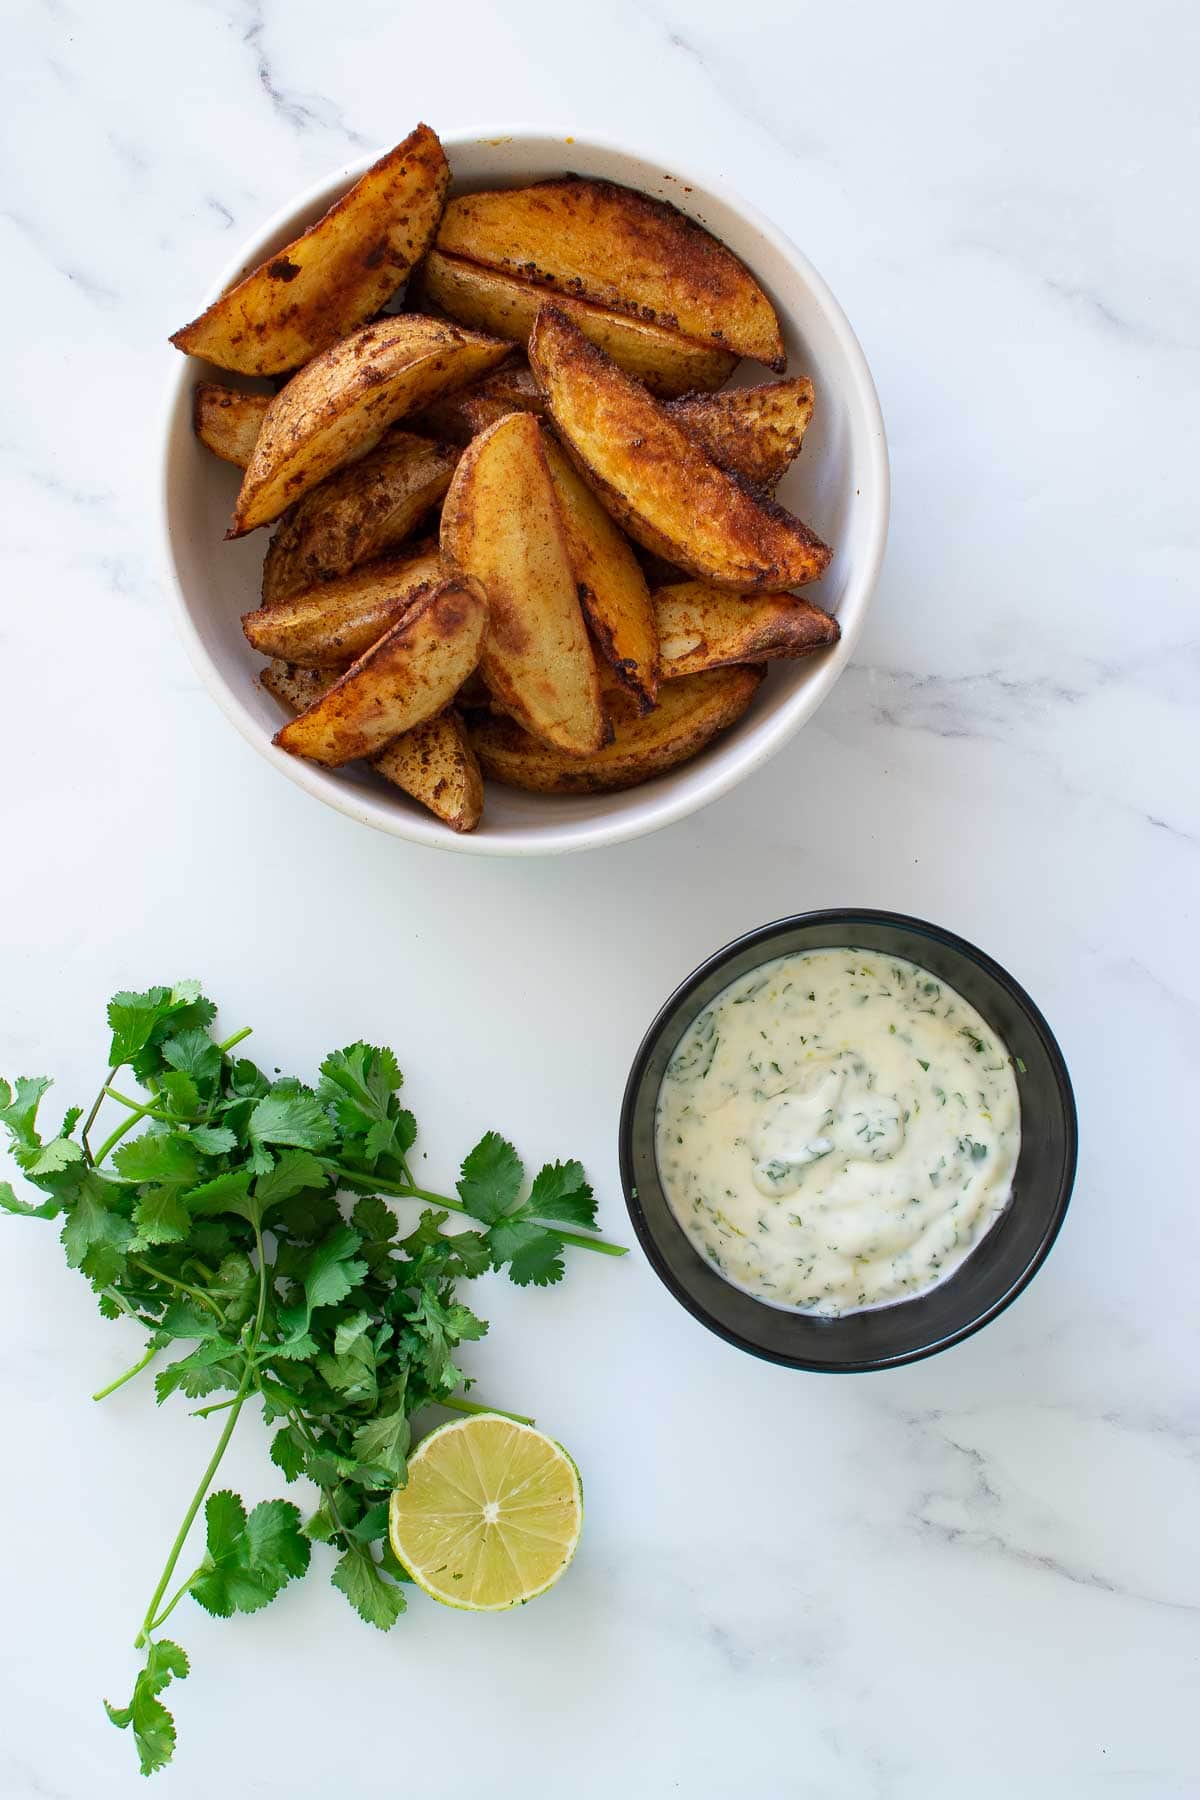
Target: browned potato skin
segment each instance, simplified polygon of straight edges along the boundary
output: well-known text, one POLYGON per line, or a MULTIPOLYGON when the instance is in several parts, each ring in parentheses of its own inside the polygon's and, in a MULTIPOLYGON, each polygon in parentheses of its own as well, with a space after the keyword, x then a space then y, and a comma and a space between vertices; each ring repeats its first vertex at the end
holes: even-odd
POLYGON ((485 774, 507 785, 538 793, 585 794, 613 791, 638 785, 698 754, 721 731, 737 721, 749 706, 765 672, 760 666, 713 670, 663 686, 656 709, 640 716, 632 696, 618 691, 609 696, 614 726, 614 742, 584 758, 564 756, 525 733, 513 720, 498 714, 480 714, 469 720, 470 737, 485 774))
MULTIPOLYGON (((651 322, 601 307, 577 296, 560 296, 557 302, 583 333, 656 394, 668 396, 719 388, 736 366, 737 358, 731 351, 692 341, 651 322)), ((418 294, 463 324, 525 345, 547 292, 527 281, 431 250, 417 278, 418 294)))
POLYGON ((411 314, 396 314, 359 329, 310 361, 271 401, 242 484, 228 536, 235 538, 273 520, 345 462, 372 449, 396 420, 465 385, 502 361, 511 352, 506 342, 465 331, 456 325, 411 314))
MULTIPOLYGON (((454 830, 463 834, 476 828, 482 815, 484 796, 482 775, 460 714, 451 707, 393 741, 370 762, 386 780, 405 791, 454 830)), ((293 714, 304 711, 338 679, 339 669, 307 670, 276 661, 261 672, 260 684, 293 714)))
POLYGON ((435 547, 419 555, 384 559, 367 564, 349 574, 243 616, 243 629, 249 643, 264 655, 312 669, 346 664, 359 656, 391 628, 424 589, 452 573, 435 547))
POLYGON ((642 546, 698 579, 738 592, 788 589, 817 579, 828 565, 833 552, 802 523, 772 501, 759 497, 719 466, 650 394, 586 339, 556 306, 545 306, 539 314, 529 346, 530 361, 545 393, 548 411, 561 441, 609 511, 642 546))
POLYGON ((311 228, 252 272, 170 340, 176 347, 224 368, 252 375, 269 375, 295 369, 374 315, 403 282, 430 244, 443 204, 450 173, 439 140, 430 127, 423 124, 382 158, 311 228))
POLYGON ((672 400, 665 409, 722 467, 770 493, 798 454, 815 408, 812 380, 803 377, 720 393, 691 395, 672 400))
POLYGON ((460 453, 456 448, 394 429, 374 452, 344 468, 308 493, 280 523, 271 540, 263 566, 262 596, 265 606, 342 575, 404 542, 447 490, 460 453))
POLYGON ((414 427, 434 437, 463 446, 498 419, 514 411, 526 411, 543 416, 544 403, 534 375, 526 363, 521 363, 509 368, 503 368, 455 394, 435 403, 413 420, 414 427))
POLYGON ((533 415, 512 412, 474 440, 463 454, 443 506, 440 547, 447 558, 481 583, 488 597, 490 618, 480 668, 491 692, 532 734, 568 753, 583 754, 599 748, 608 735, 596 667, 581 609, 554 487, 543 448, 541 428, 533 415))
POLYGON ((465 576, 456 576, 433 587, 414 602, 396 624, 340 676, 322 696, 277 733, 273 742, 287 751, 331 767, 380 753, 397 737, 444 710, 477 664, 487 617, 487 601, 480 586, 465 576))
POLYGON ((436 250, 506 272, 532 284, 623 312, 693 340, 753 358, 782 373, 787 364, 775 309, 749 270, 719 240, 675 208, 635 190, 605 181, 569 177, 528 187, 464 195, 448 202, 437 232, 436 250))
POLYGON ((657 589, 652 598, 660 642, 660 668, 663 681, 672 681, 718 667, 801 657, 836 642, 840 634, 838 621, 797 594, 734 595, 697 581, 657 589))
POLYGON ((248 394, 213 382, 199 381, 193 392, 193 428, 197 437, 221 459, 244 469, 251 457, 271 396, 262 394, 248 394))
POLYGON ((652 709, 658 692, 658 633, 645 578, 629 544, 558 445, 543 434, 543 447, 555 490, 578 595, 593 636, 619 682, 633 694, 641 712, 652 709))

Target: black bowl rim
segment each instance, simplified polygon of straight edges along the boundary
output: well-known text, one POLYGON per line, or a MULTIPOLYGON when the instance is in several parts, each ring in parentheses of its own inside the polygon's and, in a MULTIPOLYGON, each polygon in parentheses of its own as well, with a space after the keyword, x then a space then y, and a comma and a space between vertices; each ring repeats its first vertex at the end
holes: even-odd
POLYGON ((1078 1118, 1071 1080, 1057 1038, 1029 994, 999 962, 962 937, 928 920, 886 910, 863 908, 826 908, 787 916, 750 930, 717 950, 687 976, 662 1004, 640 1042, 627 1079, 619 1121, 619 1163, 622 1188, 633 1229, 655 1273, 678 1302, 712 1333, 761 1360, 810 1372, 833 1374, 868 1373, 920 1361, 971 1337, 1007 1309, 1024 1290, 1045 1261, 1062 1226, 1074 1186, 1078 1154, 1078 1118), (632 1119, 650 1058, 671 1013, 709 974, 740 953, 800 927, 831 925, 852 929, 857 924, 886 924, 925 936, 983 968, 1026 1013, 1044 1045, 1054 1075, 1063 1117, 1065 1161, 1059 1193, 1042 1237, 1025 1268, 1007 1291, 969 1323, 918 1349, 867 1359, 818 1361, 767 1349, 720 1323, 679 1284, 662 1253, 636 1195, 632 1147, 632 1119))

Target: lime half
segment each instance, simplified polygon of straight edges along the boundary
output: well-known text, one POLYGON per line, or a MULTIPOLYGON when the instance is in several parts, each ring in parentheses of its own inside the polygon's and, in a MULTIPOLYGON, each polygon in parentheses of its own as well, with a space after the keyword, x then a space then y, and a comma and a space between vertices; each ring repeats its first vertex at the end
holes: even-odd
POLYGON ((537 1430, 495 1414, 479 1414, 449 1423, 427 1435, 409 1461, 407 1485, 392 1492, 390 1507, 390 1539, 393 1550, 415 1580, 434 1600, 466 1610, 505 1610, 544 1593, 558 1579, 574 1556, 583 1524, 582 1487, 577 1467, 562 1447, 537 1430))

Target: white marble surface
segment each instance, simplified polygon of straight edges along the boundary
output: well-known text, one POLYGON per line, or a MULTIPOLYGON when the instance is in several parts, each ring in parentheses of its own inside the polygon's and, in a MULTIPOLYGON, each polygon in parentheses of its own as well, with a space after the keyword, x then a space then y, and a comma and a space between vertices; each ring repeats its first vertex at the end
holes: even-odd
MULTIPOLYGON (((7 7, 3 66, 6 563, 0 919, 6 949, 0 1068, 56 1071, 67 1098, 93 1091, 109 991, 193 972, 258 1034, 260 1058, 299 1066, 358 1032, 397 1044, 439 1176, 483 1126, 501 1123, 531 1155, 581 1153, 596 1177, 606 1227, 624 1234, 613 1134, 625 1069, 649 1013, 692 964, 733 933, 786 910, 848 902, 927 914, 987 946, 1031 988, 1061 1036, 1081 1103, 1081 1179, 1058 1249, 1025 1297, 981 1336, 926 1365, 854 1382, 803 1377, 746 1360, 691 1323, 641 1262, 577 1258, 548 1297, 488 1287, 487 1396, 534 1412, 575 1450, 587 1477, 589 1521, 578 1565, 554 1595, 514 1617, 480 1620, 417 1604, 388 1641, 365 1630, 321 1579, 250 1620, 179 1619, 195 1675, 177 1694, 182 1749, 163 1794, 304 1797, 373 1790, 463 1799, 483 1793, 901 1800, 1020 1795, 1168 1800, 1200 1792, 1196 1168, 1198 763, 1196 11, 1186 0, 1070 5, 629 3, 583 11, 527 0, 501 6, 47 0, 7 7), (874 368, 889 426, 895 484, 892 543, 858 660, 792 749, 733 797, 653 840, 557 864, 463 861, 367 834, 278 779, 226 725, 188 668, 163 602, 151 519, 166 335, 257 220, 348 155, 393 141, 420 115, 447 129, 508 120, 625 134, 740 185, 795 236, 843 299, 874 368)), ((131 1749, 98 1710, 132 1673, 131 1636, 210 1429, 129 1389, 97 1408, 88 1392, 128 1358, 45 1228, 5 1221, 0 1362, 7 1478, 0 1488, 0 1796, 103 1800, 135 1791, 131 1749)), ((232 1471, 255 1494, 277 1486, 251 1422, 232 1471)))

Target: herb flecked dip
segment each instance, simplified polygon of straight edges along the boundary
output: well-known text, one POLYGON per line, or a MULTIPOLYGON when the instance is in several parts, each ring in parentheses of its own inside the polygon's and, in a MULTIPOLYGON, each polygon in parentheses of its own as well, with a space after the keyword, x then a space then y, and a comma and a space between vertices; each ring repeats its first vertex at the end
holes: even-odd
POLYGON ((955 990, 910 961, 850 947, 803 952, 764 964, 731 984, 691 1023, 667 1067, 657 1100, 657 1163, 669 1206, 694 1245, 730 1283, 775 1306, 829 1316, 854 1312, 912 1297, 945 1281, 991 1228, 1010 1200, 1020 1141, 1019 1104, 1012 1058, 980 1014, 955 990))

